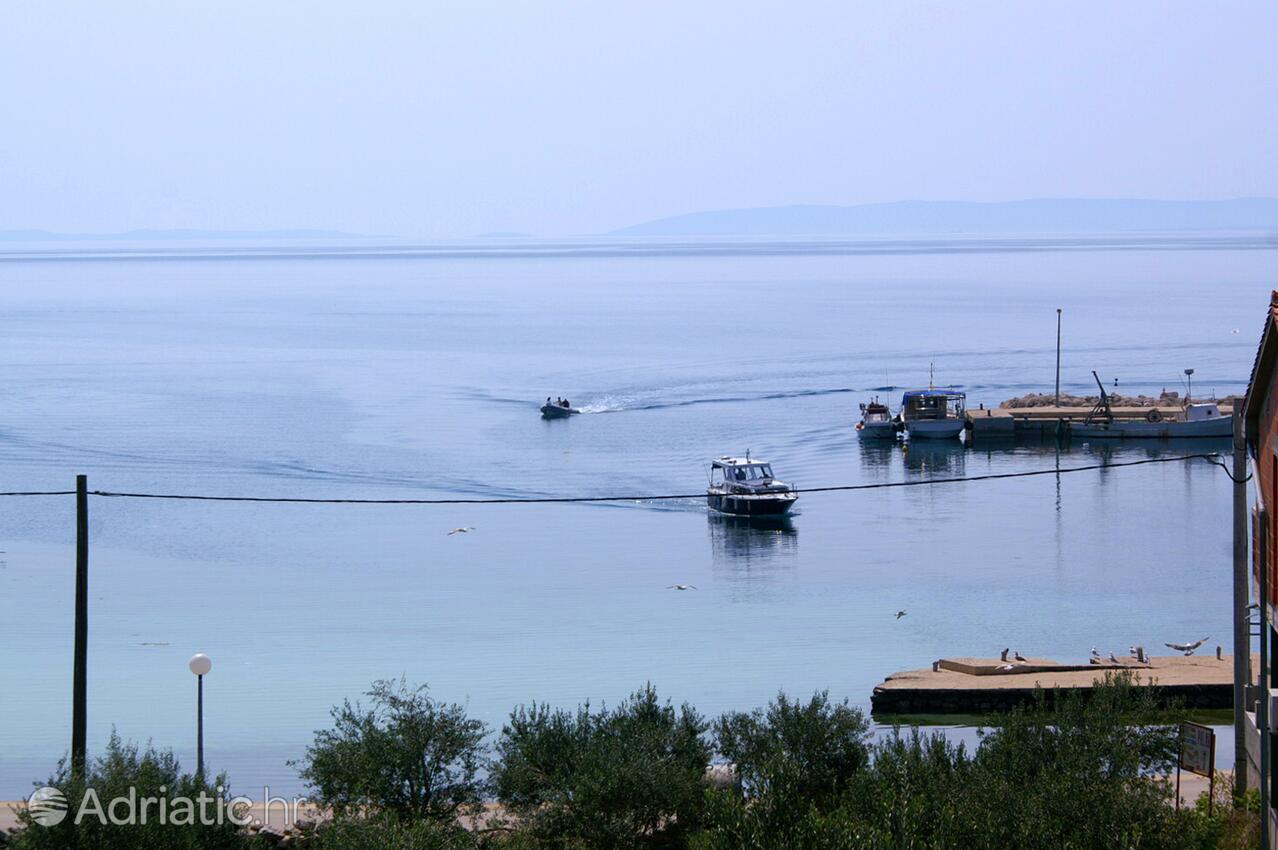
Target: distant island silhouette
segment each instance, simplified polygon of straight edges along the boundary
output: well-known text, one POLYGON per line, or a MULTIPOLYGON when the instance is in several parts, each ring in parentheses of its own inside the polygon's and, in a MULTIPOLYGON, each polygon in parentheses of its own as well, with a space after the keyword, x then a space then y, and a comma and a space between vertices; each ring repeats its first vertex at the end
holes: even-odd
POLYGON ((0 241, 153 241, 176 240, 298 240, 386 238, 334 230, 310 229, 249 230, 187 229, 137 229, 119 232, 103 233, 65 233, 35 229, 22 230, 0 230, 0 241))
POLYGON ((1130 199, 1038 199, 1003 202, 908 201, 847 206, 823 205, 798 205, 696 212, 657 219, 610 232, 613 236, 844 236, 853 235, 1089 233, 1164 231, 1278 229, 1278 199, 1257 197, 1215 201, 1177 201, 1130 199))

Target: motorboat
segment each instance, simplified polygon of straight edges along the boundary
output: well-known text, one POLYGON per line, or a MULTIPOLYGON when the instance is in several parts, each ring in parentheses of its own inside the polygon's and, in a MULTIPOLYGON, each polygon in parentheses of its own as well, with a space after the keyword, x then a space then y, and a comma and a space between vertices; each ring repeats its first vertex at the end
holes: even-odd
POLYGON ((870 402, 860 404, 862 417, 855 427, 858 437, 862 439, 894 439, 898 430, 898 424, 887 405, 882 403, 876 397, 870 402))
MULTIPOLYGON (((1156 407, 1150 409, 1142 419, 1116 419, 1111 406, 1111 400, 1097 374, 1094 370, 1093 375, 1100 390, 1098 402, 1083 422, 1069 424, 1070 436, 1089 438, 1136 439, 1211 438, 1230 438, 1234 432, 1232 418, 1222 414, 1215 402, 1191 402, 1188 396, 1180 409, 1171 415, 1156 407)), ((1193 370, 1186 370, 1186 375, 1191 375, 1193 370)))
POLYGON ((790 485, 775 478, 768 462, 749 458, 748 453, 745 459, 726 456, 715 459, 711 465, 709 486, 707 490, 707 504, 713 510, 732 515, 754 517, 779 517, 790 511, 798 497, 796 490, 790 485))
POLYGON ((966 395, 962 392, 929 388, 925 390, 915 390, 904 392, 900 415, 904 428, 910 439, 952 439, 961 434, 966 425, 965 410, 966 395))
POLYGON ((566 418, 572 415, 582 413, 581 409, 566 406, 554 403, 548 403, 543 405, 540 409, 543 418, 548 419, 553 419, 566 418))

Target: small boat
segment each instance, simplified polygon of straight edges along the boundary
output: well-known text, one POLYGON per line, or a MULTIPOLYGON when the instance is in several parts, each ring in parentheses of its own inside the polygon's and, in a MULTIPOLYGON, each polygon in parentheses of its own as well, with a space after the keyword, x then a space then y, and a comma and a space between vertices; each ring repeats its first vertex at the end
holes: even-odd
POLYGON ((770 464, 764 461, 749 458, 748 453, 745 459, 723 456, 712 461, 707 498, 710 509, 727 514, 754 517, 779 517, 790 511, 799 496, 792 486, 774 478, 770 464))
POLYGON ((908 391, 903 395, 900 415, 906 432, 911 439, 952 439, 962 433, 966 425, 965 412, 965 393, 949 390, 929 389, 908 391))
POLYGON ((1116 418, 1110 406, 1110 398, 1098 376, 1092 371, 1101 393, 1100 399, 1084 422, 1068 424, 1071 436, 1090 438, 1133 439, 1214 438, 1230 438, 1234 432, 1232 418, 1221 413, 1217 404, 1210 402, 1191 403, 1187 398, 1180 410, 1169 417, 1158 408, 1151 408, 1142 419, 1121 420, 1116 418))
POLYGON ((870 402, 859 405, 863 416, 854 428, 861 439, 894 439, 898 429, 898 424, 893 417, 888 406, 882 403, 876 397, 870 402))
POLYGON ((543 405, 540 409, 543 418, 550 419, 566 418, 572 415, 582 413, 582 409, 569 407, 553 403, 548 403, 543 405))

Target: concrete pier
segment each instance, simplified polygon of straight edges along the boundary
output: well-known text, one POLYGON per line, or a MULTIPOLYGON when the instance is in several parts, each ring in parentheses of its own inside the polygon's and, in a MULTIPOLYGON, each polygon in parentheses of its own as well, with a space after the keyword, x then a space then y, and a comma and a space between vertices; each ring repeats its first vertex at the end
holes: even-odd
POLYGON ((1089 692, 1108 672, 1132 671, 1143 684, 1151 684, 1167 702, 1178 701, 1186 708, 1207 709, 1230 709, 1233 701, 1233 656, 1210 653, 1186 657, 1182 655, 1151 657, 1144 664, 1134 659, 1121 659, 1117 662, 1069 664, 1041 658, 1028 658, 1024 663, 997 659, 960 657, 940 659, 931 668, 894 673, 875 689, 871 697, 872 714, 976 714, 1008 710, 1015 706, 1031 702, 1036 689, 1089 692))

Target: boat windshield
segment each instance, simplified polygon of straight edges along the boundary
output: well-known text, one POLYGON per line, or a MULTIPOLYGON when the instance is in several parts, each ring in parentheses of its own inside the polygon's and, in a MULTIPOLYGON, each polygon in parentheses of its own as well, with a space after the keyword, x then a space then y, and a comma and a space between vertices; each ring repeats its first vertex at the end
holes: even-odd
POLYGON ((770 465, 764 464, 753 464, 751 465, 743 465, 735 467, 731 472, 730 479, 738 481, 755 481, 773 478, 770 465))

